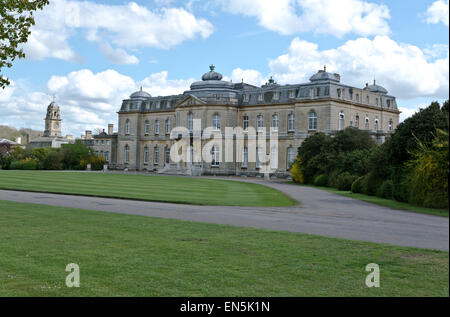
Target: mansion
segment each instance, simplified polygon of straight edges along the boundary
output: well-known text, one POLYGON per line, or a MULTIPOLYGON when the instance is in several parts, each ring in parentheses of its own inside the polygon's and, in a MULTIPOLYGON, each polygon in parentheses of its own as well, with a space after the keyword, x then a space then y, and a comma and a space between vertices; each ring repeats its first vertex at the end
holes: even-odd
MULTIPOLYGON (((254 176, 263 173, 263 166, 258 159, 262 154, 276 161, 276 166, 271 166, 271 175, 285 176, 297 153, 297 149, 308 136, 320 132, 332 135, 349 126, 369 131, 376 141, 382 144, 386 138, 398 126, 400 110, 398 110, 395 97, 389 95, 387 90, 374 81, 372 85, 367 84, 362 89, 342 84, 339 74, 327 72, 325 67, 312 76, 308 83, 279 85, 272 78, 260 88, 243 82, 238 83, 222 80, 222 76, 211 64, 210 71, 202 75, 202 80, 192 83, 189 90, 179 95, 153 97, 142 89, 132 94, 128 99, 124 100, 118 114, 118 132, 114 134, 112 125, 108 126, 108 131, 93 136, 93 149, 105 157, 111 169, 168 172, 175 172, 193 175, 245 175, 254 176), (201 134, 204 129, 210 127, 224 135, 226 127, 242 127, 242 131, 261 131, 265 128, 266 149, 256 148, 256 160, 249 160, 248 140, 244 140, 244 145, 234 157, 241 155, 242 160, 225 161, 225 153, 222 149, 222 143, 212 147, 212 161, 192 163, 188 162, 175 163, 171 161, 170 149, 173 143, 177 141, 171 134, 173 127, 185 127, 190 133, 190 146, 193 141, 193 129, 195 119, 201 119, 201 134), (269 149, 269 133, 271 129, 278 132, 278 146, 275 150, 269 149)), ((202 147, 209 140, 201 139, 202 147)))

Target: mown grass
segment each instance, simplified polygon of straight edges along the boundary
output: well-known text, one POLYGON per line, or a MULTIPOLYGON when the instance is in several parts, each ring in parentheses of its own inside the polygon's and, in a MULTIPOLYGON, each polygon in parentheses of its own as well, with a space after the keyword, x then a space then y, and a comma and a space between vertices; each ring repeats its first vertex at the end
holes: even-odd
POLYGON ((178 203, 205 205, 243 206, 292 206, 298 204, 295 200, 276 190, 262 185, 235 181, 211 179, 168 176, 159 176, 105 173, 33 171, 8 171, 0 170, 0 189, 9 189, 29 191, 45 192, 134 199, 178 203))
POLYGON ((34 204, 0 201, 0 296, 449 296, 449 252, 426 250, 284 232, 118 214, 34 204), (77 263, 80 268, 80 288, 67 288, 64 283, 68 273, 64 270, 69 263, 77 263), (364 268, 370 263, 377 263, 380 267, 380 288, 368 288, 365 284, 367 273, 364 268))
POLYGON ((356 193, 349 191, 342 191, 335 188, 303 184, 299 184, 292 182, 292 184, 296 184, 302 186, 306 186, 323 190, 336 194, 370 203, 371 203, 387 207, 400 210, 412 211, 413 212, 434 215, 446 217, 449 217, 449 209, 438 209, 422 207, 417 206, 407 203, 397 201, 392 199, 388 199, 356 193))

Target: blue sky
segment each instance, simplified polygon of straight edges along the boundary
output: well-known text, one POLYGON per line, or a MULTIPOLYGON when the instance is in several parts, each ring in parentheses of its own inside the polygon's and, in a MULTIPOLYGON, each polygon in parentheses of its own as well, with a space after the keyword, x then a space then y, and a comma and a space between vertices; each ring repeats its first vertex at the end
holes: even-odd
POLYGON ((448 63, 448 0, 433 1, 307 0, 249 0, 177 1, 165 0, 132 2, 117 0, 101 1, 51 0, 51 5, 38 13, 29 43, 23 46, 28 58, 14 62, 14 67, 1 71, 13 81, 13 85, 0 93, 0 124, 42 130, 45 110, 53 95, 61 106, 64 123, 63 133, 78 135, 86 129, 104 128, 109 122, 116 123, 120 101, 141 86, 153 95, 182 93, 194 80, 198 80, 212 62, 227 79, 261 85, 272 75, 280 84, 306 82, 311 75, 326 64, 328 70, 341 73, 342 82, 360 87, 374 79, 396 97, 403 113, 402 118, 412 114, 418 107, 427 105, 431 101, 448 99, 449 72, 448 63))

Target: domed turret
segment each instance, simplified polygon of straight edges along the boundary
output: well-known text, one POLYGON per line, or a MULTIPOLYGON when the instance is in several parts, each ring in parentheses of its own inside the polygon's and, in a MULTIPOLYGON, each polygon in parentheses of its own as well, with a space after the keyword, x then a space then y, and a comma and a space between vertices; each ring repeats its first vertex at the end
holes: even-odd
POLYGON ((149 98, 152 96, 148 93, 143 91, 141 86, 140 90, 130 95, 130 98, 134 99, 135 98, 149 98))
POLYGON ((214 71, 215 67, 216 66, 212 65, 210 67, 210 71, 206 73, 202 76, 202 80, 204 81, 213 80, 222 80, 223 76, 221 74, 214 71))
POLYGON ((210 67, 210 71, 206 73, 202 76, 202 81, 198 81, 191 84, 190 88, 192 89, 190 90, 211 89, 233 89, 233 83, 232 83, 228 81, 224 81, 222 80, 223 76, 221 74, 214 71, 215 67, 216 66, 212 65, 210 67))
POLYGON ((326 71, 326 67, 325 65, 323 70, 320 70, 310 78, 311 83, 312 82, 321 81, 329 81, 340 82, 340 75, 336 73, 330 73, 326 71))
POLYGON ((385 88, 379 85, 377 85, 375 80, 374 79, 373 85, 370 85, 366 84, 366 87, 363 89, 368 89, 372 92, 374 93, 387 94, 388 92, 385 88))

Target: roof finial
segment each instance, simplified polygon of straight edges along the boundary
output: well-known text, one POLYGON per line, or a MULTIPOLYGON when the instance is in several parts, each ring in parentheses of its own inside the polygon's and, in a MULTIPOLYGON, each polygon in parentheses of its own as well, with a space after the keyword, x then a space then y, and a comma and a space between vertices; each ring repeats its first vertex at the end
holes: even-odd
POLYGON ((140 86, 140 91, 142 91, 142 86, 140 86))
POLYGON ((374 87, 376 84, 376 80, 374 78, 374 87))
POLYGON ((214 71, 215 67, 212 63, 209 67, 211 71, 214 71))
POLYGON ((324 72, 326 72, 326 65, 324 65, 324 72))
POLYGON ((241 80, 242 83, 244 83, 243 77, 241 80))

